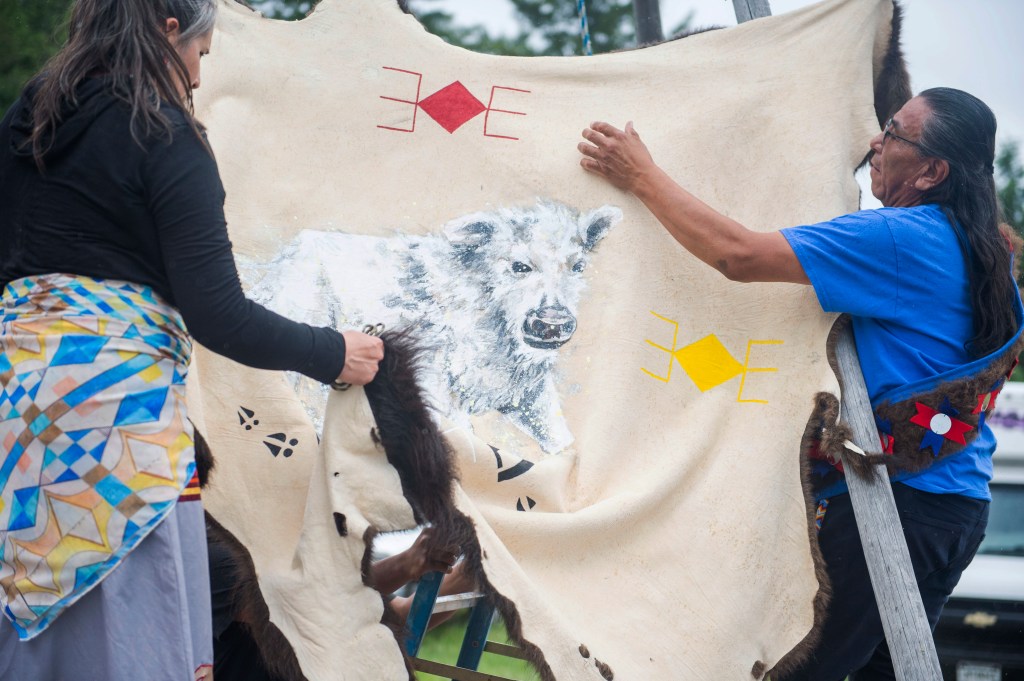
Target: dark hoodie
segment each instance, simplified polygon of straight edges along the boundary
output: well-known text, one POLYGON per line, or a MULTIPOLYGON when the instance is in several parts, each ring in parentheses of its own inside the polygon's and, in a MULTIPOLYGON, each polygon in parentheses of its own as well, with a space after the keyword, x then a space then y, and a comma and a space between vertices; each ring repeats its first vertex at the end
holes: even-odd
POLYGON ((77 105, 65 107, 42 173, 37 169, 28 139, 32 131, 31 102, 35 90, 31 85, 0 122, 0 287, 25 276, 49 273, 67 273, 147 284, 179 310, 193 338, 213 351, 255 368, 295 370, 322 382, 335 381, 344 363, 344 339, 336 330, 292 322, 246 299, 239 283, 223 214, 224 193, 215 160, 193 131, 184 112, 168 105, 164 110, 172 124, 172 137, 155 133, 139 147, 130 134, 130 109, 113 95, 105 78, 87 78, 77 90, 77 105))

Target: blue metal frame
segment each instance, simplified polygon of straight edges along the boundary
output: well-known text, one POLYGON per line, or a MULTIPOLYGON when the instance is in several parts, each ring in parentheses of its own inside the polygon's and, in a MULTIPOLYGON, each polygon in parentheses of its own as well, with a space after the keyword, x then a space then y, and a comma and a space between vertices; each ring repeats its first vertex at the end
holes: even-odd
MULTIPOLYGON (((428 627, 436 600, 444 575, 441 571, 424 574, 419 580, 406 623, 404 644, 407 654, 411 657, 416 657, 428 627)), ((495 614, 495 605, 480 599, 470 611, 469 619, 456 666, 468 670, 477 670, 480 663, 495 614)))
POLYGON ((428 627, 434 604, 444 576, 443 572, 429 572, 420 578, 405 626, 405 646, 407 654, 411 657, 416 656, 428 627))
POLYGON ((482 657, 495 612, 494 605, 482 600, 477 602, 470 612, 469 620, 463 642, 456 665, 464 669, 477 670, 482 657))

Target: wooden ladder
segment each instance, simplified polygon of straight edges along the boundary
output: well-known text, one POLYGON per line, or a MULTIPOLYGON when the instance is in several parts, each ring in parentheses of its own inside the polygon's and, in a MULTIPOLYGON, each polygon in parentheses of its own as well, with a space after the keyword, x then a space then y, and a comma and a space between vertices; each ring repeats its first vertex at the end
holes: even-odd
MULTIPOLYGON (((934 681, 942 677, 931 628, 926 615, 887 473, 883 465, 872 465, 869 478, 862 478, 855 474, 846 476, 852 505, 885 635, 890 651, 897 681, 934 681)), ((878 450, 880 440, 850 324, 846 325, 836 342, 835 353, 842 393, 840 418, 850 426, 854 444, 863 451, 878 450)), ((733 0, 738 23, 771 15, 769 0, 733 0)), ((849 471, 849 458, 858 455, 844 449, 840 457, 849 471)))

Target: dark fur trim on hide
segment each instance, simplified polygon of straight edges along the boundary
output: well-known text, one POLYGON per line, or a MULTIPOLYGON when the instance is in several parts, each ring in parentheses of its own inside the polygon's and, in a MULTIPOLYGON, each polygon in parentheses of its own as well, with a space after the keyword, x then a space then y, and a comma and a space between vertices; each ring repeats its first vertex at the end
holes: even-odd
MULTIPOLYGON (((255 641, 266 669, 279 681, 306 681, 290 643, 279 629, 269 621, 269 610, 260 590, 254 565, 246 547, 208 512, 204 512, 206 523, 207 542, 221 544, 232 557, 233 570, 230 577, 235 586, 231 599, 234 612, 241 614, 239 620, 255 641)), ((215 467, 215 459, 207 442, 201 433, 194 427, 194 444, 196 465, 201 488, 205 488, 215 467)))
MULTIPOLYGON (((976 405, 979 394, 1001 387, 1016 358, 1024 348, 1024 335, 1005 352, 996 358, 981 372, 971 377, 945 382, 933 390, 914 395, 895 404, 884 403, 876 408, 876 415, 891 421, 895 442, 894 453, 869 452, 866 456, 848 456, 843 460, 845 468, 866 478, 873 464, 885 464, 890 476, 901 471, 922 470, 938 459, 960 450, 964 447, 945 439, 937 458, 930 448, 923 450, 919 447, 925 429, 908 421, 917 412, 914 403, 918 401, 936 407, 947 398, 954 405, 976 405)), ((831 393, 819 393, 815 399, 815 405, 801 441, 801 469, 811 551, 819 587, 814 599, 814 622, 811 630, 803 640, 781 659, 769 673, 772 679, 784 680, 788 673, 798 668, 817 644, 832 591, 818 543, 815 522, 817 503, 812 467, 824 457, 837 463, 848 439, 852 441, 852 433, 845 423, 840 422, 840 402, 831 393)), ((834 324, 827 341, 829 362, 838 378, 839 374, 834 352, 839 335, 851 325, 851 319, 844 314, 834 324)), ((979 414, 970 414, 971 408, 961 408, 956 418, 969 423, 974 429, 966 437, 968 443, 976 436, 979 414)), ((763 668, 755 664, 751 674, 755 679, 763 668)))
POLYGON ((232 596, 233 610, 239 614, 238 619, 255 641, 264 665, 272 677, 279 681, 307 681, 303 674, 291 644, 277 626, 270 622, 268 606, 260 590, 254 565, 247 549, 233 534, 221 525, 207 511, 206 520, 208 541, 220 543, 228 549, 233 558, 235 570, 232 580, 236 586, 232 596))
POLYGON ((880 128, 894 114, 913 96, 908 72, 903 57, 901 44, 902 8, 898 2, 894 0, 889 43, 888 50, 881 63, 881 68, 876 71, 874 90, 875 109, 880 128))
POLYGON ((208 444, 203 436, 193 425, 193 433, 194 449, 197 474, 201 490, 205 488, 208 484, 215 467, 215 462, 211 451, 208 444))
POLYGON ((976 375, 946 382, 929 391, 919 393, 898 402, 880 404, 875 410, 876 417, 891 423, 891 435, 894 440, 893 454, 872 453, 861 459, 866 464, 884 464, 890 476, 900 472, 916 472, 929 467, 933 462, 962 450, 965 445, 943 438, 937 457, 930 447, 922 449, 920 445, 926 429, 909 421, 917 413, 916 402, 937 409, 947 400, 959 412, 953 417, 969 425, 972 429, 965 434, 966 443, 970 444, 977 436, 980 417, 992 409, 979 413, 972 413, 982 395, 1001 388, 1016 359, 1024 348, 1024 337, 1022 337, 1001 355, 997 357, 981 372, 976 375))
MULTIPOLYGON (((784 679, 787 674, 799 668, 818 644, 832 593, 832 588, 817 540, 815 517, 817 506, 811 471, 814 461, 810 454, 822 446, 832 452, 851 436, 846 424, 839 423, 840 407, 838 399, 833 394, 822 392, 815 396, 813 409, 800 442, 800 459, 801 481, 805 504, 808 540, 818 586, 813 602, 813 624, 806 636, 784 656, 767 673, 771 680, 784 679)), ((848 318, 842 317, 835 323, 830 331, 827 342, 829 358, 834 371, 836 366, 832 352, 839 334, 848 325, 848 318)), ((764 677, 766 665, 760 659, 751 667, 752 678, 760 679, 764 677)))
MULTIPOLYGON (((269 621, 269 610, 259 588, 255 568, 248 550, 232 533, 225 528, 208 512, 204 512, 208 545, 216 543, 222 545, 232 557, 232 572, 229 580, 236 585, 231 596, 232 611, 241 614, 240 620, 243 626, 255 640, 265 667, 277 681, 306 681, 292 647, 281 631, 269 621)), ((215 460, 207 442, 200 432, 194 428, 194 448, 200 487, 205 488, 215 467, 215 460)))
POLYGON ((453 510, 452 498, 453 483, 457 478, 453 459, 445 441, 437 430, 416 379, 417 359, 411 338, 404 334, 384 334, 385 356, 380 363, 377 378, 364 388, 376 423, 376 437, 383 447, 390 464, 398 471, 404 494, 412 506, 417 523, 431 522, 435 524, 447 521, 453 510))
MULTIPOLYGON (((386 333, 383 337, 385 344, 385 356, 375 380, 365 389, 377 426, 377 434, 384 447, 389 462, 398 472, 404 493, 413 508, 417 522, 430 522, 435 529, 435 539, 439 546, 457 544, 462 548, 464 568, 488 601, 493 604, 505 623, 510 640, 521 648, 544 681, 556 681, 539 647, 523 639, 521 619, 513 602, 500 594, 487 579, 482 566, 482 553, 472 520, 457 509, 453 497, 453 483, 457 479, 453 457, 430 414, 416 377, 418 357, 412 340, 405 334, 386 333)), ((399 646, 404 653, 401 635, 395 633, 399 646)))
MULTIPOLYGON (((441 546, 455 544, 462 548, 466 572, 505 621, 510 641, 521 647, 543 681, 556 681, 539 647, 523 639, 521 619, 513 602, 497 592, 487 579, 482 566, 482 553, 472 520, 457 509, 453 497, 453 484, 457 477, 453 457, 431 416, 416 379, 417 355, 410 339, 405 334, 384 334, 385 354, 376 379, 364 389, 377 425, 368 436, 383 447, 389 462, 398 472, 404 494, 412 507, 417 522, 433 524, 435 541, 441 546)), ((269 611, 258 585, 255 569, 247 548, 207 513, 208 537, 229 547, 237 565, 235 601, 238 611, 248 613, 246 625, 254 638, 268 669, 283 681, 305 681, 292 646, 276 626, 269 621, 269 611)), ((404 622, 399 622, 385 601, 383 624, 390 628, 404 657, 410 681, 415 679, 410 660, 404 654, 404 622)), ((377 531, 371 528, 364 535, 365 550, 361 566, 363 583, 368 585, 373 539, 377 531)), ((213 468, 213 457, 197 432, 197 449, 204 448, 201 477, 213 468)), ((610 680, 611 669, 601 662, 602 674, 610 680)))

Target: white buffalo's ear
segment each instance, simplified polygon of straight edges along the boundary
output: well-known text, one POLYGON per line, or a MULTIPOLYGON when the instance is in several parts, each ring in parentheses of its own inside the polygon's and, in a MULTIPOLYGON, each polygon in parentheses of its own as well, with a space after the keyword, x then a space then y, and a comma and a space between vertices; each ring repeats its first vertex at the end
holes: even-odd
POLYGON ((622 219, 622 211, 616 207, 607 205, 595 209, 581 217, 579 221, 583 243, 586 251, 593 251, 600 240, 605 236, 612 226, 622 219))
POLYGON ((474 249, 488 242, 491 238, 496 228, 496 224, 494 216, 488 213, 478 212, 449 221, 443 228, 443 232, 448 241, 455 246, 468 249, 474 249))

